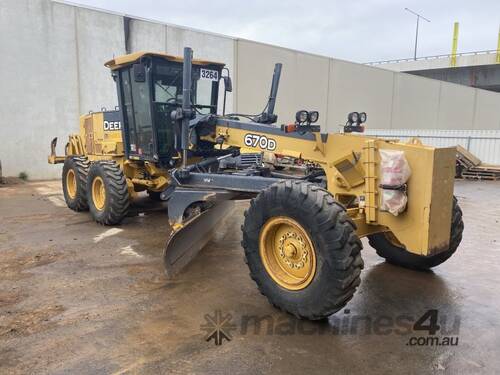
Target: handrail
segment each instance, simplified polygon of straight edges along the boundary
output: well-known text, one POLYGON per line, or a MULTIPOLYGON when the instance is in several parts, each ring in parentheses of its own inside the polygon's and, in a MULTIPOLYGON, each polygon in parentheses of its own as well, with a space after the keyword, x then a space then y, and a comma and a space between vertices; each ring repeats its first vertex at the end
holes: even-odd
POLYGON ((462 135, 458 136, 436 135, 421 135, 387 134, 379 134, 375 132, 373 134, 367 133, 367 136, 371 136, 379 138, 424 138, 431 139, 429 138, 442 139, 448 139, 479 140, 500 140, 500 137, 476 136, 466 136, 462 135))
MULTIPOLYGON (((451 54, 444 54, 440 55, 427 56, 414 58, 407 58, 388 60, 377 61, 364 63, 366 65, 378 65, 382 64, 395 63, 415 61, 423 61, 433 59, 450 58, 454 55, 451 54)), ((468 56, 488 54, 497 53, 497 50, 484 50, 482 51, 475 51, 469 52, 457 53, 456 56, 468 56)))

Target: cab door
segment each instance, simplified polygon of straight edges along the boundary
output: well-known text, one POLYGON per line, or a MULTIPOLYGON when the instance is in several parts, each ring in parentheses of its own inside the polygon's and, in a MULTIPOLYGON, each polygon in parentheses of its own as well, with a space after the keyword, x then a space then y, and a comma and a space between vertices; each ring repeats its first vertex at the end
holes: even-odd
POLYGON ((120 107, 123 118, 123 134, 126 157, 130 159, 154 161, 158 158, 153 123, 150 82, 150 67, 145 63, 141 63, 128 66, 118 71, 117 84, 118 86, 120 107))

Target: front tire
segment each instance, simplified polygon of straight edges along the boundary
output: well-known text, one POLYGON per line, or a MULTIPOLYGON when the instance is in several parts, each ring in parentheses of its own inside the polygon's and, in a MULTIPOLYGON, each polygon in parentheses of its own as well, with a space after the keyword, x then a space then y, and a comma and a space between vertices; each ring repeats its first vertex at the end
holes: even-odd
POLYGON ((411 269, 422 270, 427 270, 441 264, 450 258, 456 251, 461 241, 464 228, 462 216, 462 211, 458 204, 457 199, 453 197, 452 219, 450 241, 448 250, 431 256, 421 256, 411 253, 404 248, 396 245, 386 233, 379 233, 368 236, 370 245, 376 250, 377 254, 385 259, 389 263, 411 269))
POLYGON ((86 157, 74 156, 66 158, 64 164, 62 174, 62 182, 63 192, 66 203, 69 208, 77 212, 88 210, 87 193, 87 178, 89 170, 89 163, 86 157))
POLYGON ((120 223, 127 214, 129 206, 129 195, 126 180, 120 167, 113 161, 101 161, 92 164, 89 171, 87 186, 87 197, 91 214, 95 221, 104 225, 115 225, 120 223))
POLYGON ((266 296, 271 304, 299 318, 305 318, 313 320, 323 319, 343 308, 352 297, 360 282, 360 275, 363 264, 360 252, 362 245, 355 231, 355 225, 348 216, 343 206, 339 203, 325 190, 312 183, 286 180, 277 183, 264 190, 254 199, 245 214, 242 243, 252 279, 256 282, 261 293, 266 296))

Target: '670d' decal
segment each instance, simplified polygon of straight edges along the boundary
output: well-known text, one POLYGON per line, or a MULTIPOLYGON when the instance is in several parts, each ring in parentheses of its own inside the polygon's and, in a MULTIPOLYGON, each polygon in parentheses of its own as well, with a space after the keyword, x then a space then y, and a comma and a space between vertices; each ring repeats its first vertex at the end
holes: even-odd
POLYGON ((276 148, 276 142, 275 140, 262 135, 248 133, 244 137, 244 142, 246 146, 251 147, 258 147, 265 150, 274 151, 276 148))

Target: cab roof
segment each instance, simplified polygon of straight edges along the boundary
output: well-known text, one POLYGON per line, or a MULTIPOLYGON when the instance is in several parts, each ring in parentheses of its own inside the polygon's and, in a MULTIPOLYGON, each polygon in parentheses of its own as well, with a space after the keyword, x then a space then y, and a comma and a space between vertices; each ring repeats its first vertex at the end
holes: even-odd
MULTIPOLYGON (((107 61, 104 65, 112 70, 115 70, 134 63, 138 61, 143 57, 148 56, 154 56, 162 58, 169 61, 179 62, 183 62, 183 58, 158 52, 153 52, 141 51, 133 53, 116 57, 114 59, 107 61)), ((223 66, 226 64, 206 60, 194 59, 191 62, 195 65, 210 65, 214 64, 216 65, 223 66)))

